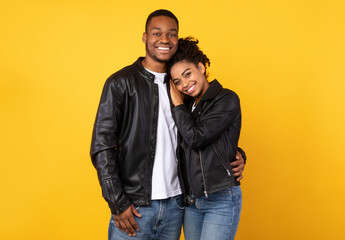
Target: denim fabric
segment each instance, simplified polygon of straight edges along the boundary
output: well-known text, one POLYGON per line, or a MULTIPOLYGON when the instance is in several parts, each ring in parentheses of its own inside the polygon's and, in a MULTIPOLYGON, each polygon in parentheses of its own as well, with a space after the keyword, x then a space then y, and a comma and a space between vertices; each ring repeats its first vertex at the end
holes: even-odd
POLYGON ((195 205, 189 206, 185 208, 183 228, 184 234, 186 240, 231 240, 235 238, 236 233, 239 222, 242 204, 242 192, 240 186, 236 186, 209 195, 208 198, 204 197, 195 198, 195 205))
POLYGON ((162 200, 152 200, 151 205, 149 206, 135 206, 139 212, 143 216, 140 218, 134 216, 137 223, 139 227, 139 230, 134 237, 130 237, 124 232, 123 232, 117 228, 114 221, 112 217, 111 218, 109 226, 108 239, 111 240, 121 240, 132 239, 149 240, 153 239, 168 240, 179 240, 181 232, 181 228, 183 220, 184 209, 181 195, 162 200))

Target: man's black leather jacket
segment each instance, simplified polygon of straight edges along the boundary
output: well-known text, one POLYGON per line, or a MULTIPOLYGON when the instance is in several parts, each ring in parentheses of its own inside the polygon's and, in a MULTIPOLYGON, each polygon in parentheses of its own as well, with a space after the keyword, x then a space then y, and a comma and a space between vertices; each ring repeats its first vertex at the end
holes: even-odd
POLYGON ((210 85, 206 92, 192 113, 190 111, 192 102, 177 106, 172 109, 173 117, 179 131, 180 137, 180 142, 178 150, 180 175, 182 175, 182 185, 187 195, 192 194, 197 197, 209 194, 241 184, 235 180, 230 162, 235 160, 235 156, 239 138, 241 126, 241 117, 240 102, 238 96, 233 91, 223 88, 215 79, 210 85))
POLYGON ((140 57, 134 64, 130 65, 115 73, 107 79, 102 94, 94 126, 90 153, 93 165, 97 170, 99 181, 102 188, 102 194, 109 206, 113 214, 117 214, 121 213, 129 207, 131 203, 138 205, 149 205, 151 201, 152 172, 155 153, 158 112, 158 87, 154 83, 154 75, 145 70, 140 62, 144 59, 140 57))

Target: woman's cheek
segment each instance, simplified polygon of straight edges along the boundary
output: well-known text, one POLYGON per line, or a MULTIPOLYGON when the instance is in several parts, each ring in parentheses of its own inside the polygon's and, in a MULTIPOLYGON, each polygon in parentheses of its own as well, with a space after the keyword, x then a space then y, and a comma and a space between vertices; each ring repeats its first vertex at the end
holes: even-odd
POLYGON ((178 91, 183 93, 182 88, 180 85, 181 85, 181 84, 177 86, 177 89, 178 91))

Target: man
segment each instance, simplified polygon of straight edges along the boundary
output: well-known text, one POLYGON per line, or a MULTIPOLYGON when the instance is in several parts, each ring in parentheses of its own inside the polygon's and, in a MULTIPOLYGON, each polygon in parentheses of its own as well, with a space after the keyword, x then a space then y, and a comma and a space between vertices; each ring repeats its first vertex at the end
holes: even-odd
MULTIPOLYGON (((178 21, 174 14, 166 10, 157 10, 149 15, 142 40, 146 46, 146 58, 140 58, 133 64, 126 67, 110 76, 106 82, 103 90, 95 122, 91 147, 91 156, 93 164, 97 170, 99 181, 102 188, 102 193, 110 208, 112 215, 109 226, 109 239, 129 239, 132 235, 139 239, 179 239, 183 217, 183 205, 181 185, 178 179, 176 151, 177 143, 177 130, 171 115, 171 106, 164 78, 166 69, 166 64, 176 51, 178 42, 178 21)), ((244 165, 241 154, 237 154, 234 171, 241 180, 244 165)))

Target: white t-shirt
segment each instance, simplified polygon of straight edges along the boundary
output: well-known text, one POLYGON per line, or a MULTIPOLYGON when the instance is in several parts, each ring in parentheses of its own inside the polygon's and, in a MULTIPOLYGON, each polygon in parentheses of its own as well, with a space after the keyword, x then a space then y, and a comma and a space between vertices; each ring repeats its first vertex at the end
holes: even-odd
POLYGON ((195 100, 192 106, 192 113, 194 111, 196 107, 195 102, 195 100))
POLYGON ((165 73, 157 73, 146 69, 146 70, 155 75, 154 83, 158 85, 159 101, 159 107, 157 127, 156 148, 153 168, 152 181, 152 192, 151 199, 153 200, 164 199, 178 195, 182 193, 177 173, 177 164, 178 162, 176 154, 177 142, 177 129, 174 121, 172 117, 169 99, 166 85, 164 82, 165 73))

